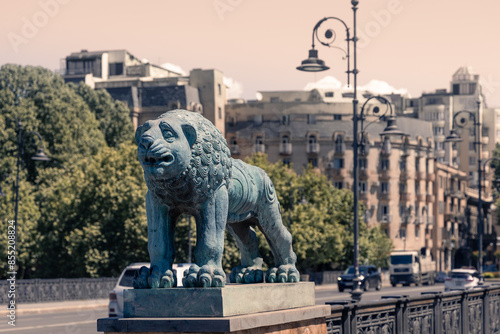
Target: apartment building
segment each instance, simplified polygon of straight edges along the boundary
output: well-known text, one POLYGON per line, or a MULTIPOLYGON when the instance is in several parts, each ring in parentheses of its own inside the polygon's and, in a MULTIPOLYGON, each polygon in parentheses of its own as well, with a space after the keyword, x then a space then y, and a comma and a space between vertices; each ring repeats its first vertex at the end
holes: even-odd
POLYGON ((210 69, 206 70, 194 69, 187 75, 155 65, 146 60, 141 60, 125 50, 82 51, 69 54, 64 60, 62 74, 66 82, 82 82, 96 89, 106 89, 112 97, 127 104, 130 110, 130 116, 135 128, 150 119, 154 119, 166 111, 180 108, 200 113, 210 120, 224 133, 225 124, 226 87, 223 81, 223 74, 220 70, 210 69))

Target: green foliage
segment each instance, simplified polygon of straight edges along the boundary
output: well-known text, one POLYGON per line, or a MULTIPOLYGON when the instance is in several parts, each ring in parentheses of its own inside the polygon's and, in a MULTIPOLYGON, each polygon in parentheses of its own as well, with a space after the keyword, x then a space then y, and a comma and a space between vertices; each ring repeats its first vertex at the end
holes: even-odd
MULTIPOLYGON (((22 144, 20 178, 17 256, 18 278, 55 277, 116 276, 130 261, 147 260, 145 207, 144 202, 146 188, 132 141, 133 129, 127 108, 102 91, 95 92, 86 86, 67 85, 59 75, 40 67, 4 65, 0 69, 0 185, 5 196, 0 198, 0 230, 6 232, 8 221, 14 219, 16 165, 18 149, 18 122, 22 123, 22 144), (48 162, 36 162, 31 159, 40 144, 35 131, 43 137, 43 147, 52 160, 48 162)), ((7 233, 0 233, 0 251, 6 254, 7 233)), ((3 262, 0 269, 6 269, 3 262)))

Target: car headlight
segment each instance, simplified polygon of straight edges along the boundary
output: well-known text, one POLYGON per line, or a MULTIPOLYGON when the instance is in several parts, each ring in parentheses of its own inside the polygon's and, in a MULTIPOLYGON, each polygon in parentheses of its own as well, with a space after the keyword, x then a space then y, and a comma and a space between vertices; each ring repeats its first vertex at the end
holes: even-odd
POLYGON ((340 281, 342 280, 341 277, 337 277, 337 280, 340 281))
POLYGON ((359 278, 360 280, 364 280, 366 278, 362 275, 360 275, 359 278))

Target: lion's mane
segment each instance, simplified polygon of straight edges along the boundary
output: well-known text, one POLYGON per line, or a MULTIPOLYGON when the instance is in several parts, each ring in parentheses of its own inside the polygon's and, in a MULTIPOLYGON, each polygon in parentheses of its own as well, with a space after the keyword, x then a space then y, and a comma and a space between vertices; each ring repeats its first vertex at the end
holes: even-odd
POLYGON ((177 118, 183 124, 189 124, 195 129, 196 135, 196 140, 191 148, 191 156, 190 163, 186 170, 175 177, 161 182, 149 180, 146 174, 145 176, 148 186, 154 193, 168 205, 175 205, 184 204, 189 206, 201 203, 212 196, 219 187, 224 185, 227 186, 231 177, 232 161, 230 150, 223 135, 210 121, 199 114, 194 112, 182 110, 175 110, 164 113, 157 119, 166 118, 164 119, 177 118))

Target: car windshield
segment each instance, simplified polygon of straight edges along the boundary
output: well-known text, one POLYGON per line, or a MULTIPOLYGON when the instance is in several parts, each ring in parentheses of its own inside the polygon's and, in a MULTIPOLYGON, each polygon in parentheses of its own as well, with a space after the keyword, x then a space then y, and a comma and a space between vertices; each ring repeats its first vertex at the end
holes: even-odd
MULTIPOLYGON (((354 266, 353 268, 352 266, 348 268, 344 273, 345 274, 354 274, 354 266)), ((359 270, 360 274, 365 275, 366 273, 366 268, 364 267, 360 267, 359 270)))
POLYGON ((125 287, 131 287, 133 286, 132 283, 134 275, 137 270, 138 269, 130 269, 126 270, 121 280, 120 281, 119 285, 125 287))
POLYGON ((392 255, 391 258, 391 264, 395 265, 404 264, 411 264, 412 262, 412 255, 392 255))

